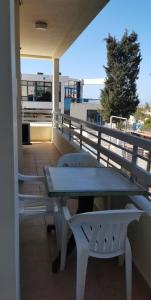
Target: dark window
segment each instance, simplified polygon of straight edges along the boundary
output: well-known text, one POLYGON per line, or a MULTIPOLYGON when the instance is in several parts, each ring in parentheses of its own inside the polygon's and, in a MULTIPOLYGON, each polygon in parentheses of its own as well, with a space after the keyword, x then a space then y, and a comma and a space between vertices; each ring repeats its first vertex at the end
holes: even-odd
POLYGON ((43 87, 44 86, 44 82, 40 81, 37 81, 37 86, 40 87, 38 86, 43 87))
POLYGON ((28 81, 28 86, 34 86, 35 84, 35 82, 33 81, 28 81))
POLYGON ((101 117, 99 113, 98 114, 97 110, 87 110, 87 121, 93 123, 100 125, 101 123, 101 117))
POLYGON ((61 82, 59 82, 59 102, 61 102, 61 82))
MULTIPOLYGON (((27 81, 23 80, 22 79, 21 84, 22 100, 35 101, 41 101, 48 102, 52 102, 52 82, 36 81, 27 81)), ((59 102, 61 102, 61 82, 59 82, 59 102)))
POLYGON ((80 86, 80 80, 79 82, 73 81, 69 81, 68 84, 69 85, 65 87, 65 98, 75 99, 80 98, 81 93, 80 88, 81 84, 80 86))

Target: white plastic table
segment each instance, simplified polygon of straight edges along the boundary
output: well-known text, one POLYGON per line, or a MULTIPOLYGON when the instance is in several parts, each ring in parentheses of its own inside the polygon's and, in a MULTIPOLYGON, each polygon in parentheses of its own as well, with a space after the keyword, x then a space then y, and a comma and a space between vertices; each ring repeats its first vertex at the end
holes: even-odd
POLYGON ((90 196, 97 197, 95 196, 114 195, 143 195, 147 193, 147 191, 137 184, 132 182, 127 178, 122 175, 117 169, 113 168, 106 167, 96 168, 72 167, 74 168, 68 167, 45 167, 44 171, 45 171, 46 180, 48 189, 48 196, 52 197, 55 196, 69 197, 90 196))

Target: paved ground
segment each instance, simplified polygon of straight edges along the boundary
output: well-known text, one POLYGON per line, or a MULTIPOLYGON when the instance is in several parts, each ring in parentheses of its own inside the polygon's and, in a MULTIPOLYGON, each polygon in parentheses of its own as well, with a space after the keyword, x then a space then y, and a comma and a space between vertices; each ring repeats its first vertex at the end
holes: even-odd
MULTIPOLYGON (((20 228, 21 280, 21 286, 22 300, 75 300, 75 285, 76 263, 76 257, 75 252, 68 260, 66 270, 52 275, 51 268, 51 263, 56 254, 56 245, 55 234, 46 234, 46 226, 51 220, 41 218, 34 220, 23 221, 20 228)), ((88 267, 85 295, 85 300, 125 300, 124 269, 118 266, 117 259, 105 260, 90 259, 88 267)), ((24 146, 24 160, 23 165, 24 173, 39 175, 43 174, 43 166, 48 164, 52 166, 56 164, 60 154, 53 144, 50 143, 38 144, 39 143, 28 146, 24 146)), ((151 299, 151 294, 150 290, 136 269, 133 266, 133 300, 147 300, 151 299)), ((44 187, 41 185, 29 185, 24 187, 25 192, 35 193, 44 192, 44 187)))

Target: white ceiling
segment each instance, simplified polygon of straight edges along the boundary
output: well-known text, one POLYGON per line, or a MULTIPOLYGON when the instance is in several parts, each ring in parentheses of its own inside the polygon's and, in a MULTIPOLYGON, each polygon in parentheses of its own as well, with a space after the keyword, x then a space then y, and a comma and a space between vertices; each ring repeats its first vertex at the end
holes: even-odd
POLYGON ((59 58, 70 46, 73 42, 94 18, 101 10, 109 0, 22 0, 23 4, 20 6, 20 31, 21 51, 21 55, 24 56, 50 58, 59 58), (35 21, 45 21, 48 25, 48 29, 45 31, 40 31, 35 28, 35 21))

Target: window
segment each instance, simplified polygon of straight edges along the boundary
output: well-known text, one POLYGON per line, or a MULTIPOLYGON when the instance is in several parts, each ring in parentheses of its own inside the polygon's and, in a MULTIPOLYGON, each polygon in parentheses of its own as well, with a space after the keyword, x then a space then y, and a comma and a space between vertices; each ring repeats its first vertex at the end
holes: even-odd
POLYGON ((51 102, 52 100, 52 83, 50 82, 36 82, 36 101, 38 101, 51 102))
POLYGON ((96 123, 94 124, 100 125, 101 123, 101 117, 99 113, 98 114, 97 110, 87 110, 87 122, 96 123))
MULTIPOLYGON (((22 100, 27 101, 37 101, 52 102, 52 82, 38 81, 28 81, 22 80, 21 82, 21 86, 22 100)), ((61 102, 61 84, 59 81, 59 102, 61 102)))
POLYGON ((61 82, 59 82, 59 102, 61 102, 61 82))
POLYGON ((21 87, 22 95, 23 97, 27 97, 27 86, 23 86, 21 87))

